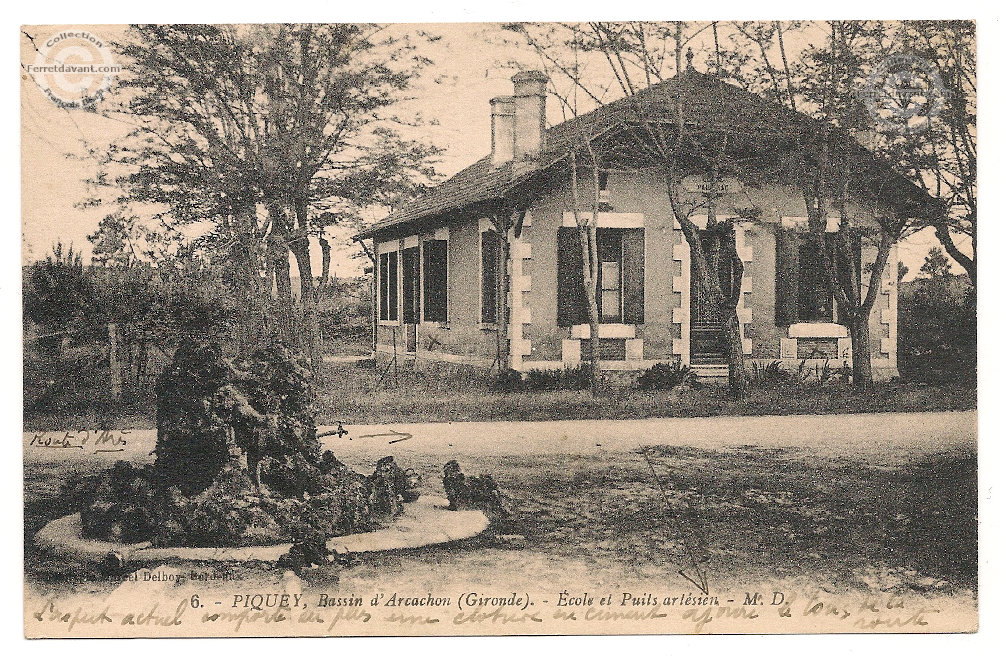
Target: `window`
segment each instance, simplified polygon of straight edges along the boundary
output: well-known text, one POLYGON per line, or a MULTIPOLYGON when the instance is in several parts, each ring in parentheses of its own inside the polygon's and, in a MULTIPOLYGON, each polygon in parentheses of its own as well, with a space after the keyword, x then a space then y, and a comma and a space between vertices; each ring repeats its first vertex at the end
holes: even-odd
POLYGON ((497 320, 497 314, 499 287, 498 273, 500 256, 500 238, 497 232, 493 231, 481 232, 481 322, 485 324, 495 324, 497 320))
POLYGON ((815 240, 803 240, 798 249, 798 258, 799 266, 797 304, 797 317, 800 322, 820 322, 833 320, 833 300, 827 285, 821 247, 815 240))
MULTIPOLYGON (((599 291, 597 302, 601 321, 607 323, 620 323, 636 325, 644 323, 644 230, 640 228, 599 228, 597 233, 599 262, 597 287, 599 291)), ((559 227, 557 235, 557 326, 581 325, 588 323, 587 296, 583 281, 584 262, 578 227, 559 227)))
POLYGON ((448 244, 447 240, 428 240, 423 242, 423 279, 424 301, 424 321, 446 322, 448 318, 447 314, 448 284, 447 266, 448 262, 447 253, 448 244))
MULTIPOLYGON (((776 230, 775 317, 776 325, 787 326, 799 322, 831 322, 835 320, 834 299, 828 288, 821 241, 822 236, 790 229, 780 229, 776 230)), ((850 235, 853 257, 844 259, 848 267, 852 261, 860 277, 860 238, 856 235, 850 235)))
POLYGON ((379 319, 386 321, 398 321, 398 252, 392 251, 379 255, 379 319))
POLYGON ((598 276, 598 313, 601 322, 610 323, 620 323, 622 318, 622 232, 618 229, 599 229, 597 233, 597 244, 599 265, 598 276))

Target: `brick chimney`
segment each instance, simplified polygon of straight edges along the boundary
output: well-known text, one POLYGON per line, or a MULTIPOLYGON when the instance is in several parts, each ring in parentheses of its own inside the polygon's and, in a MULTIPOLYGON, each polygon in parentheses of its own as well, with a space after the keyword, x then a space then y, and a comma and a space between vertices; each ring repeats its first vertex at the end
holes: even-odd
POLYGON ((512 160, 514 156, 514 125, 515 99, 511 96, 500 96, 491 99, 491 158, 493 166, 498 167, 512 160))
POLYGON ((525 169, 534 166, 540 151, 544 149, 546 110, 546 86, 549 78, 541 71, 522 71, 512 77, 514 88, 514 139, 513 158, 517 169, 525 169))

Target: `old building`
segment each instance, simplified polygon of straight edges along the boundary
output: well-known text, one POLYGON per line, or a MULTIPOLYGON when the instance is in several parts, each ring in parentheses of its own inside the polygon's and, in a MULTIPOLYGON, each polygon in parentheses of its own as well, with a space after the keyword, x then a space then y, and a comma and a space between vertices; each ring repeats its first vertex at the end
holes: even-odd
MULTIPOLYGON (((630 141, 629 111, 662 111, 666 124, 676 115, 669 108, 677 84, 688 93, 687 118, 694 124, 723 125, 734 134, 755 132, 766 136, 753 141, 760 150, 790 148, 797 131, 816 130, 811 120, 691 68, 675 78, 546 130, 546 77, 534 71, 513 76, 513 96, 492 99, 492 153, 362 233, 377 258, 377 352, 489 366, 501 355, 516 370, 576 366, 587 359, 590 331, 582 291, 582 257, 573 208, 589 216, 590 203, 574 204, 567 155, 586 141, 608 153, 596 177, 588 171, 579 176, 578 197, 594 199, 592 179, 599 185, 598 278, 602 367, 635 371, 669 360, 692 365, 705 377, 725 373, 718 323, 705 303, 692 273, 690 249, 673 214, 664 169, 614 154, 630 141), (505 258, 509 281, 506 295, 498 263, 505 258), (509 349, 502 346, 504 320, 509 349)), ((802 191, 777 177, 744 183, 724 180, 715 185, 717 219, 747 207, 755 210, 736 223, 737 249, 745 267, 738 313, 746 359, 764 364, 779 360, 788 367, 850 361, 851 340, 825 283, 818 245, 807 230, 807 213, 802 191)), ((858 201, 850 206, 852 225, 872 224, 878 211, 917 216, 922 209, 921 191, 854 143, 878 184, 874 200, 858 201)), ((893 246, 870 322, 874 374, 882 378, 896 375, 897 257, 893 246)), ((866 271, 877 249, 859 243, 857 265, 866 271)), ((838 213, 832 212, 826 230, 838 230, 838 213)), ((704 227, 708 213, 694 214, 691 220, 704 227)), ((684 193, 700 193, 697 180, 684 193)))

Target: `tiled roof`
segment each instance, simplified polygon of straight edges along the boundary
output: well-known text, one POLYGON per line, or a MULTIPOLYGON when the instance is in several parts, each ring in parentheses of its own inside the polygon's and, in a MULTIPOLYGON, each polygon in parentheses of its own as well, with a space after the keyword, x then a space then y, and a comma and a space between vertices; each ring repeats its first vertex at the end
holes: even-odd
MULTIPOLYGON (((684 94, 684 123, 696 126, 710 125, 734 133, 767 133, 784 136, 814 132, 819 124, 815 120, 712 76, 689 69, 685 73, 598 108, 593 111, 547 129, 544 150, 539 155, 536 167, 515 177, 512 162, 495 168, 488 155, 407 204, 373 226, 360 233, 359 238, 366 238, 419 219, 428 219, 483 202, 502 198, 509 190, 561 160, 577 144, 583 143, 582 137, 592 138, 616 127, 624 127, 626 123, 652 120, 668 123, 676 122, 675 102, 680 92, 684 94)), ((897 180, 913 187, 914 192, 920 191, 908 181, 897 180)), ((885 173, 901 178, 899 174, 886 169, 885 173)))

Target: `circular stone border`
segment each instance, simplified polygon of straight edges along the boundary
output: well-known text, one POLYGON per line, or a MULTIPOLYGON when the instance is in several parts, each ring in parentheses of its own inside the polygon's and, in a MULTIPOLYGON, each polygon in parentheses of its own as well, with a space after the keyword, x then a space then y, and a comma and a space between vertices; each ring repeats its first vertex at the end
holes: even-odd
MULTIPOLYGON (((80 513, 76 513, 48 522, 34 537, 35 544, 46 551, 78 561, 100 563, 110 554, 116 553, 127 563, 151 563, 170 560, 201 562, 209 561, 224 562, 275 562, 291 548, 291 543, 271 545, 223 548, 219 547, 153 547, 150 542, 122 543, 83 538, 80 513)), ((331 538, 326 544, 329 549, 341 554, 410 549, 462 540, 479 535, 487 528, 489 521, 483 512, 478 510, 447 510, 448 500, 434 496, 422 496, 415 501, 404 505, 404 512, 391 525, 374 531, 331 538)))

